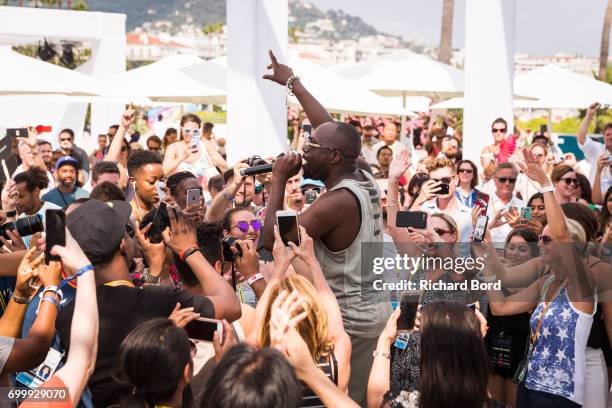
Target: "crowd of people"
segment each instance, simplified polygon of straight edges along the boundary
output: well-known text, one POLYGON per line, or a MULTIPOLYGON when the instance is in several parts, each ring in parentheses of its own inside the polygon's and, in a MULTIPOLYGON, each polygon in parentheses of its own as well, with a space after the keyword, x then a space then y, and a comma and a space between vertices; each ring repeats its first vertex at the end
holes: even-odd
POLYGON ((586 136, 598 104, 590 106, 576 139, 586 160, 562 153, 547 132, 534 134, 513 129, 501 117, 491 124, 491 145, 484 146, 478 163, 461 157, 462 135, 454 118, 415 127, 408 142, 395 121, 355 117, 336 122, 291 70, 270 53, 271 63, 265 79, 286 87, 299 101, 313 133, 294 128, 292 149, 274 158, 253 157, 228 165, 223 143, 218 143, 210 125, 191 113, 182 117, 178 128, 147 139, 145 149, 130 136, 136 112, 130 105, 90 155, 75 145, 72 129, 59 132, 57 152, 34 132, 15 140, 14 153, 21 164, 2 186, 0 277, 0 369, 3 386, 66 391, 42 402, 32 393, 20 406, 89 407, 418 407, 422 408, 543 407, 607 407, 609 388, 608 367, 612 367, 612 299, 606 299, 612 275, 606 243, 612 240, 612 124, 605 126, 603 144, 586 136), (388 268, 387 275, 409 282, 429 282, 410 289, 384 291, 375 301, 366 296, 378 278, 364 253, 386 258, 481 259, 481 267, 466 270, 425 262, 407 274, 398 267, 388 268), (48 215, 61 210, 65 216, 65 233, 49 230, 48 215), (298 226, 284 231, 277 218, 280 211, 296 214, 298 226), (272 163, 272 171, 244 176, 244 169, 272 163), (208 338, 195 329, 209 323, 215 328, 208 338), (404 226, 406 217, 419 222, 404 226))

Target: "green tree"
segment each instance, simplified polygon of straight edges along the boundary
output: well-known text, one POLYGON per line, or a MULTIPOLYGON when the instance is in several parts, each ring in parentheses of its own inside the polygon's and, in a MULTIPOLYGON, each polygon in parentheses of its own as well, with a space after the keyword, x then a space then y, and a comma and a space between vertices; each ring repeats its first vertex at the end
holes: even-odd
POLYGON ((72 8, 73 10, 82 11, 87 11, 88 9, 88 5, 86 1, 87 0, 77 0, 72 4, 72 8))

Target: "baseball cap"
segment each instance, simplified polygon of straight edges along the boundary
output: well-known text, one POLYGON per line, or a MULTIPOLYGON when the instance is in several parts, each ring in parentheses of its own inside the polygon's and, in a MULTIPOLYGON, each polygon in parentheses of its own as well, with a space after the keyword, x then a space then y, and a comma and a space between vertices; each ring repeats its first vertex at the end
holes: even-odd
POLYGON ((125 234, 127 225, 131 214, 131 207, 126 201, 115 201, 105 202, 92 199, 82 204, 67 216, 67 226, 70 232, 88 257, 93 263, 101 261, 118 247, 125 234))
POLYGON ((304 178, 300 183, 300 188, 302 188, 306 186, 314 186, 318 187, 323 188, 325 187, 324 183, 319 180, 312 179, 308 178, 304 178))
POLYGON ((79 170, 81 166, 80 167, 80 162, 71 156, 63 156, 58 159, 56 163, 55 170, 57 170, 61 167, 65 165, 72 165, 77 170, 79 170))

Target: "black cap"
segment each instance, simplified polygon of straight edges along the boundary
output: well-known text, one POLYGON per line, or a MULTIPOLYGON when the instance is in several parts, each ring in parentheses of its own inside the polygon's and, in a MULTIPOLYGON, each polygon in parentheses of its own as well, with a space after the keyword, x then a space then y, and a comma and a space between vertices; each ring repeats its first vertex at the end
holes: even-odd
POLYGON ((70 232, 88 257, 93 262, 99 262, 112 253, 118 247, 126 232, 126 226, 129 221, 131 213, 131 205, 124 201, 115 201, 105 202, 98 200, 89 200, 81 205, 68 215, 67 220, 67 226, 70 232))

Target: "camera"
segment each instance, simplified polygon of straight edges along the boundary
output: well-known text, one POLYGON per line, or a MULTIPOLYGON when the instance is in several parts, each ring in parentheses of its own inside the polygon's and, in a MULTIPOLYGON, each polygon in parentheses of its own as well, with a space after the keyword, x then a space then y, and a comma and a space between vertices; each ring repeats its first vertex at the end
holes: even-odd
POLYGON ((17 231, 21 237, 30 236, 36 233, 44 231, 44 226, 41 214, 35 214, 35 215, 24 217, 12 222, 8 222, 0 226, 0 234, 6 239, 10 239, 5 231, 12 230, 17 230, 17 231))
POLYGON ((236 256, 242 256, 242 251, 240 246, 236 243, 236 239, 228 236, 222 239, 223 255, 225 261, 229 262, 233 262, 236 256), (238 253, 234 254, 231 249, 233 247, 237 249, 238 253))
POLYGON ((255 156, 252 156, 246 160, 246 164, 250 167, 258 166, 267 164, 267 163, 264 159, 257 155, 253 155, 255 156))

